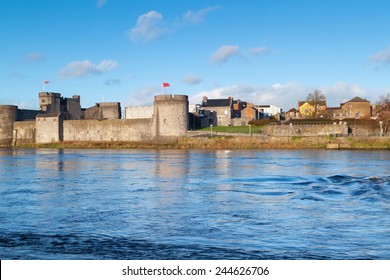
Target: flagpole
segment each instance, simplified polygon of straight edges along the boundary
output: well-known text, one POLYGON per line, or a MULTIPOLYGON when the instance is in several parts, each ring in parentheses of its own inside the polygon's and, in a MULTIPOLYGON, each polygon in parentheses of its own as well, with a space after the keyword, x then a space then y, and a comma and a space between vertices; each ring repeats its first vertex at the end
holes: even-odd
POLYGON ((168 83, 164 82, 160 85, 162 86, 161 90, 161 94, 164 94, 164 87, 168 87, 171 85, 168 83))
POLYGON ((42 82, 43 86, 43 92, 46 92, 46 84, 50 83, 48 82, 50 81, 45 80, 42 82))

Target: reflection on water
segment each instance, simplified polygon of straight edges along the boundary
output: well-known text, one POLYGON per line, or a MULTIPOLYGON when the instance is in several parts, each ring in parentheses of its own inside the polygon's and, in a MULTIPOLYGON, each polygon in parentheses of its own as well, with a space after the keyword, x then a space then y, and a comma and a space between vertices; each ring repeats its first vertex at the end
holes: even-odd
POLYGON ((1 149, 0 154, 0 258, 45 259, 390 259, 390 175, 390 153, 386 151, 269 151, 247 150, 234 151, 224 150, 211 151, 181 150, 61 150, 50 149, 24 150, 1 149))

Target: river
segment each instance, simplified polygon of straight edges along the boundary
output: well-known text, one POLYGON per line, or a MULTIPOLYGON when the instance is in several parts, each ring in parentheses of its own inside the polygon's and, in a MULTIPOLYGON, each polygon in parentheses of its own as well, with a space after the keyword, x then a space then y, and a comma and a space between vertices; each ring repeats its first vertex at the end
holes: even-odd
POLYGON ((390 259, 390 151, 265 150, 104 150, 38 149, 0 149, 0 259, 225 259, 390 259))

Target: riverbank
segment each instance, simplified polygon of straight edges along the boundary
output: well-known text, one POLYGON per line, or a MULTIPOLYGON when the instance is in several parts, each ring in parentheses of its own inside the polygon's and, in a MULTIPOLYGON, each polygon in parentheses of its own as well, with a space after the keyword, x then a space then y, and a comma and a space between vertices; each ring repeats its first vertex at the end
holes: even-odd
POLYGON ((45 144, 36 144, 18 145, 17 148, 63 148, 86 149, 324 149, 331 147, 340 149, 375 150, 373 149, 390 150, 390 138, 386 137, 329 137, 265 137, 231 136, 214 136, 212 137, 185 137, 166 142, 149 141, 143 142, 64 142, 45 144))

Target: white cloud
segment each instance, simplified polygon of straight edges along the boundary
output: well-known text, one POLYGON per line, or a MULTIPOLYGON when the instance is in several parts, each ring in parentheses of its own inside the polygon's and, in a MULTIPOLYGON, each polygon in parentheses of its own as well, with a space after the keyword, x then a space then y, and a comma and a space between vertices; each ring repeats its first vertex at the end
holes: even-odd
POLYGON ((134 42, 147 42, 158 38, 167 34, 175 32, 184 27, 190 25, 194 25, 203 22, 207 14, 221 7, 219 6, 211 6, 213 7, 208 7, 195 12, 191 11, 192 10, 188 11, 182 16, 170 21, 165 21, 162 15, 156 11, 152 10, 145 14, 139 16, 137 20, 136 25, 130 30, 129 35, 130 39, 134 42))
POLYGON ((186 76, 182 81, 187 84, 192 85, 197 85, 201 83, 202 81, 202 79, 201 78, 196 76, 190 75, 191 76, 186 76))
POLYGON ((233 85, 221 87, 213 88, 215 89, 201 91, 196 94, 189 99, 193 103, 201 103, 203 96, 207 96, 208 98, 215 99, 225 98, 232 97, 235 99, 239 99, 250 102, 257 103, 255 104, 261 103, 259 99, 264 99, 263 95, 266 94, 266 87, 240 84, 236 84, 238 85, 233 85))
POLYGON ((13 97, 10 97, 9 94, 7 94, 0 92, 0 104, 9 104, 11 105, 18 106, 19 109, 38 109, 37 101, 35 98, 31 99, 32 98, 28 99, 22 101, 17 98, 13 97))
POLYGON ((110 71, 118 67, 120 65, 116 61, 110 60, 104 60, 97 64, 92 63, 88 59, 83 61, 75 61, 68 64, 62 69, 60 71, 60 76, 64 78, 82 77, 90 75, 101 74, 105 72, 110 71))
POLYGON ((104 85, 110 86, 119 85, 121 84, 121 80, 119 79, 109 79, 104 82, 106 84, 104 85))
POLYGON ((25 60, 28 62, 33 62, 44 61, 45 59, 45 58, 42 54, 35 52, 31 52, 26 55, 25 60))
POLYGON ((369 59, 372 62, 381 63, 384 65, 390 65, 390 45, 386 50, 378 52, 372 55, 369 59))
MULTIPOLYGON (((200 104, 204 95, 211 99, 216 99, 232 97, 236 99, 253 103, 257 105, 273 105, 281 107, 285 112, 292 108, 297 108, 298 100, 305 100, 308 94, 317 89, 321 90, 327 96, 327 105, 330 107, 337 107, 342 103, 351 99, 357 96, 365 98, 374 103, 381 94, 389 90, 372 90, 358 85, 341 82, 331 85, 316 87, 305 85, 295 82, 290 82, 286 83, 276 83, 272 85, 235 84, 226 86, 222 86, 200 91, 188 97, 191 104, 200 104)), ((155 95, 160 94, 161 88, 157 86, 151 86, 140 89, 133 93, 129 100, 128 106, 138 106, 151 105, 155 95)))
POLYGON ((97 8, 99 8, 105 5, 107 1, 108 0, 97 0, 97 5, 96 3, 97 8))
POLYGON ((128 104, 126 104, 127 107, 140 106, 147 106, 152 105, 154 100, 154 96, 157 95, 161 94, 161 87, 157 86, 150 86, 135 91, 130 97, 128 101, 128 104))
POLYGON ((355 84, 342 83, 342 82, 331 85, 319 87, 315 87, 307 85, 304 85, 294 82, 288 83, 276 83, 270 86, 239 84, 213 88, 213 89, 201 91, 190 97, 190 103, 195 104, 201 103, 203 95, 209 98, 224 98, 231 97, 245 101, 251 102, 258 105, 264 105, 271 104, 280 107, 284 110, 288 110, 291 108, 297 108, 298 100, 305 100, 308 94, 316 89, 320 90, 327 96, 327 105, 330 107, 337 107, 341 103, 351 99, 356 96, 366 98, 373 103, 382 91, 375 90, 371 90, 355 84))
POLYGON ((130 32, 130 39, 133 41, 149 41, 155 39, 164 35, 170 30, 164 27, 163 18, 161 14, 155 11, 151 11, 147 13, 139 16, 135 27, 132 28, 130 32))
POLYGON ((103 60, 95 67, 98 73, 101 73, 109 71, 114 69, 118 67, 119 66, 118 62, 117 62, 113 60, 103 60))
POLYGON ((239 54, 239 46, 223 45, 225 46, 221 46, 216 52, 211 55, 210 59, 210 63, 219 64, 227 62, 228 59, 239 54))
POLYGON ((269 53, 271 51, 266 47, 256 47, 254 48, 250 48, 248 51, 248 53, 255 56, 257 55, 269 53))
POLYGON ((220 8, 220 6, 211 6, 213 7, 208 7, 200 10, 196 12, 191 11, 191 10, 186 12, 183 16, 182 19, 184 23, 186 23, 197 24, 202 22, 207 14, 215 10, 220 8))
POLYGON ((357 96, 363 98, 367 98, 369 101, 374 102, 374 100, 369 100, 375 97, 376 92, 363 87, 356 84, 351 84, 343 82, 340 82, 333 85, 320 87, 319 89, 327 96, 327 105, 331 107, 337 107, 342 103, 347 101, 357 96))
POLYGON ((7 76, 9 79, 16 80, 24 80, 28 78, 28 76, 26 76, 26 75, 15 72, 10 72, 12 73, 8 73, 7 76))

